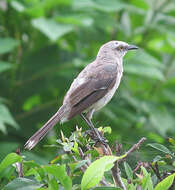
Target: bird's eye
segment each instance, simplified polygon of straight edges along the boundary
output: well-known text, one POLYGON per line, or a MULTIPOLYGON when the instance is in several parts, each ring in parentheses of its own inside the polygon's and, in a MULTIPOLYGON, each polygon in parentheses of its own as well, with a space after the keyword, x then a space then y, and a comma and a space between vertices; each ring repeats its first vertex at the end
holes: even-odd
POLYGON ((120 46, 119 49, 122 50, 125 48, 122 46, 120 46))

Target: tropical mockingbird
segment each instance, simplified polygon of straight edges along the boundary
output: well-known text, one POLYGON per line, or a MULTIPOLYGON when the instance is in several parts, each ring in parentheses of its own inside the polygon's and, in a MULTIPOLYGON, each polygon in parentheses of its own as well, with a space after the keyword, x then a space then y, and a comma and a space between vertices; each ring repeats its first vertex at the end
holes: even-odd
POLYGON ((79 74, 74 80, 69 89, 64 99, 63 104, 53 116, 26 142, 25 147, 30 150, 46 135, 48 131, 52 129, 56 125, 57 121, 62 123, 67 121, 71 119, 77 115, 81 115, 82 117, 96 134, 98 139, 101 141, 103 140, 99 133, 95 130, 92 122, 91 121, 94 112, 98 111, 102 108, 110 101, 118 87, 123 73, 123 57, 127 52, 129 50, 138 49, 138 47, 121 41, 110 41, 101 46, 96 58, 93 62, 87 65, 79 74))

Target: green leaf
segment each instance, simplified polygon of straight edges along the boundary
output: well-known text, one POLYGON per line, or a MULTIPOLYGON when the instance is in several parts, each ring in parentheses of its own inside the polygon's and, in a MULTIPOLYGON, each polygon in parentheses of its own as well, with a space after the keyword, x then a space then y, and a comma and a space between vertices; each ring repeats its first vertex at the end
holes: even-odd
POLYGON ((150 189, 148 190, 153 190, 153 186, 151 178, 151 173, 148 173, 146 169, 142 166, 141 167, 142 171, 144 176, 142 180, 142 186, 143 190, 145 190, 150 189))
POLYGON ((124 70, 129 73, 141 76, 142 77, 146 77, 159 80, 163 81, 165 79, 161 71, 157 68, 152 66, 144 65, 142 63, 138 64, 133 62, 129 63, 124 65, 124 70))
POLYGON ((52 165, 48 166, 44 166, 44 168, 46 171, 46 172, 51 174, 60 181, 60 182, 64 187, 67 190, 71 190, 72 188, 72 182, 69 176, 67 175, 66 170, 66 165, 61 165, 59 166, 55 165, 52 165))
POLYGON ((75 163, 70 163, 69 165, 72 172, 73 172, 83 166, 89 161, 86 160, 83 160, 79 161, 75 163))
POLYGON ((2 61, 0 61, 0 73, 5 71, 11 68, 12 66, 10 63, 2 61))
POLYGON ((131 56, 131 61, 137 62, 138 64, 140 63, 145 65, 149 65, 151 67, 164 68, 164 65, 155 57, 143 50, 140 50, 136 52, 132 58, 131 56))
POLYGON ((48 176, 49 179, 48 184, 48 190, 58 190, 59 188, 59 186, 55 177, 53 179, 53 177, 50 173, 48 176))
POLYGON ((117 160, 121 158, 122 157, 110 156, 105 156, 95 161, 88 167, 83 176, 81 183, 81 189, 83 190, 88 189, 94 187, 99 183, 103 176, 105 171, 110 170, 113 165, 113 163, 117 160))
POLYGON ((124 165, 125 171, 127 175, 128 179, 132 180, 133 178, 133 172, 131 168, 127 162, 124 162, 124 165))
POLYGON ((24 151, 23 154, 27 159, 26 160, 33 160, 31 161, 26 162, 25 160, 25 165, 26 164, 30 167, 28 168, 33 167, 39 167, 39 165, 44 165, 48 163, 48 158, 42 156, 35 153, 32 153, 32 151, 24 151))
POLYGON ((72 31, 73 29, 74 28, 70 25, 60 24, 55 21, 51 19, 42 18, 39 18, 32 20, 32 25, 36 28, 38 29, 50 39, 50 40, 55 41, 57 40, 62 36, 72 31))
POLYGON ((0 143, 1 150, 0 157, 0 161, 2 161, 6 155, 7 155, 15 150, 19 147, 19 143, 13 142, 8 141, 8 138, 7 141, 4 141, 0 143))
POLYGON ((153 112, 152 113, 150 116, 150 121, 151 123, 157 130, 162 136, 165 136, 167 132, 167 131, 171 131, 174 130, 174 124, 175 120, 171 112, 170 112, 166 109, 162 109, 157 107, 157 110, 153 112))
MULTIPOLYGON (((92 25, 93 23, 93 19, 90 17, 80 13, 81 14, 76 13, 78 14, 72 14, 68 13, 70 14, 58 15, 60 16, 56 17, 56 21, 61 22, 66 24, 70 24, 79 26, 83 26, 88 27, 92 25)), ((79 64, 81 65, 84 63, 82 62, 79 64)))
POLYGON ((6 177, 7 180, 11 180, 12 176, 14 176, 14 175, 16 168, 13 166, 11 165, 6 168, 1 172, 0 173, 0 179, 4 178, 5 179, 6 177))
POLYGON ((174 180, 175 174, 175 173, 174 173, 170 175, 163 180, 159 183, 156 185, 155 190, 168 190, 169 188, 172 184, 174 180))
POLYGON ((156 143, 149 143, 151 144, 147 144, 147 146, 151 146, 153 148, 165 153, 168 154, 172 155, 171 151, 163 145, 156 143))
POLYGON ((41 187, 43 185, 41 184, 40 184, 37 182, 36 181, 25 178, 16 178, 4 187, 3 190, 36 190, 36 189, 41 187))
POLYGON ((82 1, 74 0, 73 2, 73 6, 75 9, 79 9, 81 10, 90 8, 88 9, 95 9, 100 10, 106 12, 112 12, 121 10, 124 6, 124 3, 120 2, 122 1, 110 0, 110 4, 108 1, 104 0, 95 0, 97 1, 90 0, 82 1))
POLYGON ((36 180, 39 181, 43 180, 42 179, 37 170, 38 169, 32 168, 31 168, 25 173, 25 177, 26 176, 34 175, 36 180))
POLYGON ((19 12, 22 12, 26 9, 25 8, 22 3, 15 0, 14 0, 10 2, 11 6, 16 10, 19 12))
POLYGON ((175 142, 174 138, 169 137, 168 140, 173 146, 175 146, 175 142))
POLYGON ((0 38, 0 54, 7 53, 14 49, 19 43, 18 42, 18 41, 12 38, 0 38))
POLYGON ((11 114, 6 106, 2 104, 0 104, 0 130, 5 133, 6 133, 6 128, 5 124, 8 124, 17 129, 19 128, 18 124, 16 122, 13 118, 11 114))
POLYGON ((162 71, 163 66, 160 62, 159 60, 158 60, 154 57, 144 51, 140 51, 134 54, 136 55, 131 57, 132 58, 125 59, 126 64, 124 64, 124 71, 128 72, 129 73, 138 75, 144 77, 142 76, 146 77, 163 81, 165 80, 165 78, 162 71))
POLYGON ((11 153, 7 155, 0 164, 0 172, 6 168, 10 165, 11 165, 17 162, 21 162, 22 161, 22 157, 18 155, 15 153, 11 153))
POLYGON ((111 131, 111 127, 108 126, 103 128, 104 133, 106 133, 111 134, 112 130, 111 131))
POLYGON ((121 188, 117 187, 97 187, 92 190, 123 190, 121 188))
POLYGON ((157 155, 153 160, 154 163, 159 161, 163 158, 159 155, 157 155))

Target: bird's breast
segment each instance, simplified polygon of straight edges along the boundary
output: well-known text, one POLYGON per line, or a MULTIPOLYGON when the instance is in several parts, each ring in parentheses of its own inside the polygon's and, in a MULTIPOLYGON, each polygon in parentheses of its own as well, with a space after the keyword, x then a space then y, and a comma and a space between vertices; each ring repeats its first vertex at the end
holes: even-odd
POLYGON ((93 105, 91 108, 92 108, 96 111, 100 110, 102 108, 111 100, 114 95, 116 91, 119 86, 122 75, 122 72, 117 74, 119 75, 116 77, 116 81, 114 86, 110 89, 104 97, 99 100, 94 104, 93 105))

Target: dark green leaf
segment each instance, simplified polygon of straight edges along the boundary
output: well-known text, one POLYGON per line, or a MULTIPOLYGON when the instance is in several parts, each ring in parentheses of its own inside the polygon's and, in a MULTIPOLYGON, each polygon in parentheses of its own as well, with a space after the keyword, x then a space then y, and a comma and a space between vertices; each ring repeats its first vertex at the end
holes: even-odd
POLYGON ((36 181, 25 178, 16 178, 4 187, 3 190, 36 190, 36 189, 41 187, 43 185, 41 184, 40 184, 37 182, 36 181))
POLYGON ((12 38, 0 38, 0 54, 7 53, 14 49, 18 44, 18 41, 12 38))
POLYGON ((10 63, 2 61, 0 61, 0 73, 5 71, 11 68, 12 66, 10 63))
POLYGON ((47 172, 51 174, 58 179, 65 189, 70 190, 71 190, 72 186, 72 182, 69 176, 67 175, 66 170, 66 165, 61 165, 59 166, 55 165, 51 165, 49 166, 44 166, 44 167, 46 171, 47 172))
POLYGON ((8 124, 12 126, 17 129, 19 128, 18 124, 16 122, 13 118, 11 114, 6 106, 2 104, 0 104, 0 130, 4 132, 5 133, 6 133, 6 129, 5 124, 8 124))
POLYGON ((121 188, 117 187, 97 187, 92 190, 123 190, 121 188))
POLYGON ((73 29, 74 28, 70 25, 60 24, 53 20, 44 18, 40 18, 32 20, 32 24, 34 27, 38 29, 47 36, 50 40, 55 41, 57 40, 62 36, 72 31, 73 29))
POLYGON ((151 143, 146 146, 151 146, 153 148, 165 153, 165 154, 169 154, 172 155, 171 151, 163 145, 156 143, 151 143))
POLYGON ((24 5, 21 3, 15 0, 11 1, 10 2, 11 6, 16 10, 20 12, 23 12, 25 9, 24 5))
POLYGON ((132 180, 133 178, 133 172, 131 168, 127 162, 124 162, 124 165, 125 171, 127 175, 128 179, 132 180))
POLYGON ((103 0, 97 0, 95 1, 91 0, 81 1, 81 2, 77 0, 74 0, 73 3, 73 5, 75 9, 79 9, 81 10, 85 8, 97 9, 102 11, 109 12, 118 11, 122 9, 123 7, 124 9, 124 3, 123 3, 120 1, 111 0, 109 4, 107 1, 103 0))

